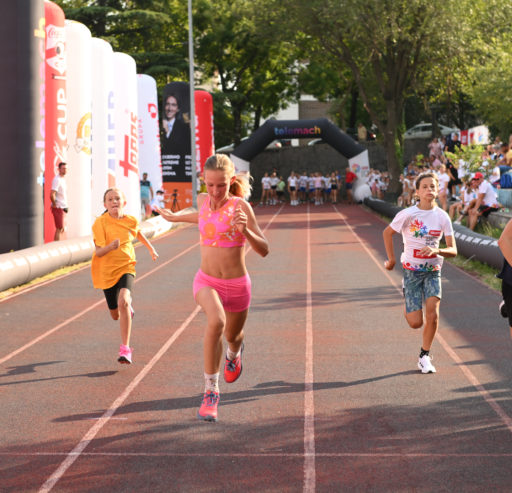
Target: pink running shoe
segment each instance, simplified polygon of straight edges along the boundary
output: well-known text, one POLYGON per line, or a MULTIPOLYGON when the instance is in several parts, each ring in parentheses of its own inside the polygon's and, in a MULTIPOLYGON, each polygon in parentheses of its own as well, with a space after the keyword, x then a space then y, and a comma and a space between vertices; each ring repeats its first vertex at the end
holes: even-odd
POLYGON ((118 362, 122 364, 131 364, 132 362, 132 349, 125 345, 121 344, 120 346, 118 362))
POLYGON ((202 402, 200 407, 197 413, 197 418, 201 420, 208 421, 217 422, 217 409, 220 398, 219 393, 210 391, 204 393, 202 402))
POLYGON ((242 355, 244 348, 244 344, 242 343, 240 354, 234 360, 230 360, 226 357, 225 361, 224 374, 224 378, 227 383, 232 383, 236 381, 240 376, 242 372, 242 355))

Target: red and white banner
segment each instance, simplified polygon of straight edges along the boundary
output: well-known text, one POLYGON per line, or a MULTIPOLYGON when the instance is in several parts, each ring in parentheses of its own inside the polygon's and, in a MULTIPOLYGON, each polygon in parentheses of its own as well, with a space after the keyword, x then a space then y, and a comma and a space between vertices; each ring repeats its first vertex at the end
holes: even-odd
POLYGON ((137 83, 136 64, 134 59, 125 53, 114 52, 113 56, 114 78, 114 120, 116 140, 116 187, 122 190, 127 200, 126 213, 135 216, 137 220, 141 218, 141 204, 140 193, 138 143, 138 116, 137 83))
POLYGON ((91 33, 86 26, 78 22, 66 20, 65 25, 66 42, 68 59, 67 74, 68 115, 67 122, 68 150, 67 157, 68 169, 66 177, 69 212, 67 216, 67 237, 71 238, 90 235, 92 223, 91 206, 91 104, 92 99, 91 86, 91 33))
POLYGON ((196 160, 197 170, 202 174, 205 161, 215 152, 214 139, 213 103, 211 94, 202 90, 197 90, 194 94, 195 100, 196 132, 196 160))
POLYGON ((50 199, 51 187, 59 162, 66 161, 67 131, 66 127, 67 117, 67 108, 66 77, 67 73, 66 60, 66 49, 64 25, 65 20, 63 10, 53 2, 45 1, 46 35, 45 58, 46 64, 45 87, 45 164, 44 205, 44 239, 46 243, 54 240, 55 228, 50 206, 50 199))
POLYGON ((147 173, 154 193, 158 190, 162 188, 162 174, 160 142, 157 87, 155 79, 145 74, 137 74, 138 92, 138 117, 139 121, 138 128, 139 158, 139 172, 141 179, 143 173, 147 173))

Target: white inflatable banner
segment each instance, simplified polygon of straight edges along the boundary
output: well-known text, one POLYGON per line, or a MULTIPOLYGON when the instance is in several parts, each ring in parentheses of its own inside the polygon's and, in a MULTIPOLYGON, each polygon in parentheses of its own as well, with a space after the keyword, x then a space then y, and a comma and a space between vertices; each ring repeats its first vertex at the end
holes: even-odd
POLYGON ((92 52, 92 65, 91 69, 92 83, 92 171, 91 212, 93 219, 102 214, 105 209, 103 203, 103 196, 107 188, 115 187, 115 157, 114 103, 113 98, 114 89, 113 52, 111 45, 107 42, 98 38, 93 38, 91 42, 92 52))
POLYGON ((137 83, 136 64, 133 58, 124 53, 114 52, 113 56, 114 78, 114 120, 116 140, 116 186, 122 190, 127 200, 126 213, 134 216, 140 220, 141 214, 140 186, 138 165, 139 161, 138 154, 138 121, 137 112, 138 108, 137 93, 137 83))
POLYGON ((67 50, 67 86, 68 108, 67 128, 68 142, 68 154, 67 158, 68 170, 66 178, 69 209, 66 233, 68 238, 80 237, 90 234, 91 230, 91 105, 91 33, 86 26, 78 22, 66 20, 65 27, 67 50))
POLYGON ((139 123, 138 132, 139 154, 139 172, 141 179, 143 173, 147 173, 154 193, 158 190, 162 188, 162 174, 160 140, 158 117, 158 102, 157 87, 155 79, 150 76, 143 74, 137 75, 138 89, 138 113, 139 123))

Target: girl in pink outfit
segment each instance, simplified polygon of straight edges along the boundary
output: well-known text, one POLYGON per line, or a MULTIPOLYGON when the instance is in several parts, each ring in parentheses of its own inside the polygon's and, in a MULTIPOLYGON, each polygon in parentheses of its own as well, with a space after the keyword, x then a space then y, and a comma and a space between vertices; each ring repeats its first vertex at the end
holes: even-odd
POLYGON ((217 422, 217 410, 219 399, 219 378, 223 348, 222 337, 226 338, 228 345, 224 368, 224 378, 227 383, 236 382, 242 371, 243 329, 248 313, 251 295, 251 282, 245 264, 245 247, 246 241, 260 256, 266 256, 269 251, 268 242, 259 227, 252 207, 243 197, 248 196, 250 189, 249 180, 243 175, 235 175, 234 165, 227 155, 220 154, 209 157, 204 166, 204 178, 208 193, 198 194, 198 212, 175 214, 165 208, 157 210, 167 221, 198 223, 201 247, 201 264, 193 283, 194 298, 206 314, 207 324, 204 340, 204 366, 205 388, 202 402, 197 414, 198 419, 217 422))

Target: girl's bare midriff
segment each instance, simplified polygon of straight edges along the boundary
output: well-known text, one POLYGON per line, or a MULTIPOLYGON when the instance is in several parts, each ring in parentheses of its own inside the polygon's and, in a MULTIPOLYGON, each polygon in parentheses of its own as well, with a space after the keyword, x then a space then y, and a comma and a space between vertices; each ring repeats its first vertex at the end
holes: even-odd
POLYGON ((205 274, 222 279, 230 279, 245 276, 247 272, 245 264, 244 246, 236 247, 226 247, 222 248, 209 246, 201 246, 201 269, 205 274))

